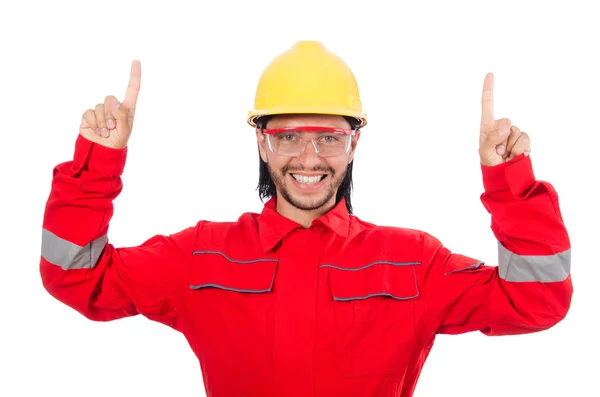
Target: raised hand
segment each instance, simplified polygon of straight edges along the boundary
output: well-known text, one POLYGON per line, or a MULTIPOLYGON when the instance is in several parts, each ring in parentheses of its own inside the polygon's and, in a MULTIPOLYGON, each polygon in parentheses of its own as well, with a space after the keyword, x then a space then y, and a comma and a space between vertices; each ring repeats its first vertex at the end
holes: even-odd
POLYGON ((116 97, 110 95, 105 98, 104 103, 100 103, 96 105, 95 109, 88 109, 83 115, 79 131, 81 135, 89 140, 110 148, 121 149, 126 147, 133 127, 136 105, 141 83, 141 64, 138 60, 132 62, 130 78, 123 103, 119 102, 116 97))
POLYGON ((492 73, 488 73, 485 78, 482 96, 482 114, 480 130, 479 151, 481 164, 488 166, 494 166, 506 162, 523 153, 527 155, 530 153, 531 149, 530 139, 527 133, 523 132, 517 127, 512 125, 510 120, 506 118, 495 120, 493 112, 493 98, 494 76, 492 73))

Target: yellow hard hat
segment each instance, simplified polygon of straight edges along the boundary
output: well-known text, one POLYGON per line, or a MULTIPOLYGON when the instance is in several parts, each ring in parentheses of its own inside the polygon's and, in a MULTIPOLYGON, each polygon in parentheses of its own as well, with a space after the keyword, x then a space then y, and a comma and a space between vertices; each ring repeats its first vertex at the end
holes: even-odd
POLYGON ((329 114, 354 117, 360 121, 360 128, 367 124, 367 115, 363 112, 357 82, 351 70, 343 60, 326 49, 319 41, 299 41, 288 50, 275 58, 264 71, 259 81, 255 98, 254 109, 248 112, 248 123, 256 128, 255 119, 265 115, 288 114, 329 114))

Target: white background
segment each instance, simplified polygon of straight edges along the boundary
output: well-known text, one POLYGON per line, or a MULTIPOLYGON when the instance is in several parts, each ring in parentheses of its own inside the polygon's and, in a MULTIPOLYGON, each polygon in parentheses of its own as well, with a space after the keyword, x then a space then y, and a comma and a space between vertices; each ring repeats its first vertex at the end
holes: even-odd
POLYGON ((0 330, 0 396, 131 396, 204 395, 199 364, 181 333, 140 316, 107 323, 91 322, 50 296, 42 287, 39 272, 42 219, 54 165, 71 159, 81 115, 112 93, 122 101, 133 59, 142 62, 142 85, 121 196, 116 201, 109 237, 114 246, 136 246, 152 235, 174 233, 201 220, 235 220, 242 212, 262 210, 257 192, 258 164, 254 132, 245 122, 262 69, 274 57, 301 39, 319 40, 349 63, 357 78, 370 124, 364 129, 356 156, 353 200, 356 216, 374 223, 415 228, 430 232, 453 251, 497 264, 496 241, 489 227, 490 218, 479 200, 482 189, 478 152, 481 89, 486 72, 495 72, 495 117, 506 117, 531 136, 533 169, 538 179, 551 182, 558 192, 562 213, 571 238, 574 296, 568 318, 550 330, 534 335, 490 338, 477 333, 439 337, 420 379, 414 396, 598 396, 598 343, 599 217, 597 201, 600 91, 598 51, 598 11, 582 2, 477 2, 395 2, 394 9, 380 1, 255 1, 243 2, 158 2, 102 1, 4 2, 0 8, 1 217, 0 330))

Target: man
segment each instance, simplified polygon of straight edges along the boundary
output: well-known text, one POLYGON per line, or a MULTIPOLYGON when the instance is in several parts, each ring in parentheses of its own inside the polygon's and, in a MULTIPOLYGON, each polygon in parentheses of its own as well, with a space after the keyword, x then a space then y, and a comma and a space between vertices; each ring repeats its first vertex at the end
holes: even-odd
POLYGON ((44 286, 52 295, 94 321, 107 321, 140 314, 182 332, 200 361, 207 396, 411 396, 437 333, 456 334, 478 330, 487 335, 524 334, 548 329, 564 318, 569 308, 572 291, 570 272, 570 242, 560 214, 556 192, 549 183, 535 180, 531 165, 529 136, 506 120, 493 118, 493 74, 486 75, 483 90, 479 155, 485 191, 480 198, 492 217, 492 229, 498 241, 499 266, 492 267, 470 257, 450 252, 435 237, 418 230, 373 225, 353 216, 350 195, 353 159, 362 129, 367 123, 354 77, 347 65, 317 42, 299 42, 271 62, 262 75, 248 122, 255 127, 260 157, 259 194, 268 199, 261 214, 245 213, 236 222, 202 222, 170 236, 154 236, 138 247, 116 248, 108 243, 107 230, 113 211, 112 202, 122 189, 121 180, 140 87, 141 64, 133 62, 129 86, 122 105, 112 96, 84 114, 72 161, 56 166, 44 220, 41 271, 44 286))

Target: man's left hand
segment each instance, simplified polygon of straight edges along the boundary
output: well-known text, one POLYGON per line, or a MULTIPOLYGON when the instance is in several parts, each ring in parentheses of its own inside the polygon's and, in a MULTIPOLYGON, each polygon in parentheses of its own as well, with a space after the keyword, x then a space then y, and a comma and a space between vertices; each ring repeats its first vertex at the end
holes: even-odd
POLYGON ((494 166, 506 162, 523 153, 528 156, 531 150, 530 139, 527 133, 523 132, 517 127, 512 125, 510 120, 506 118, 495 120, 493 113, 493 96, 494 76, 492 73, 488 73, 485 78, 482 96, 482 115, 480 131, 479 150, 481 164, 488 166, 494 166))

